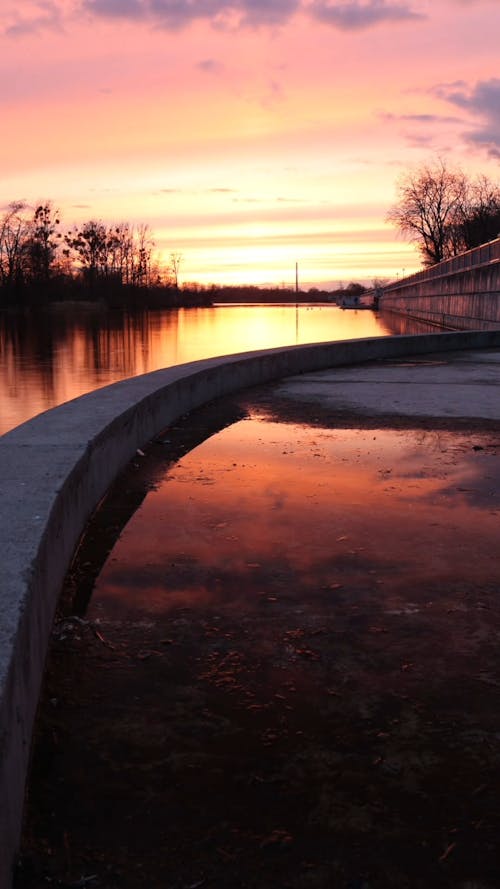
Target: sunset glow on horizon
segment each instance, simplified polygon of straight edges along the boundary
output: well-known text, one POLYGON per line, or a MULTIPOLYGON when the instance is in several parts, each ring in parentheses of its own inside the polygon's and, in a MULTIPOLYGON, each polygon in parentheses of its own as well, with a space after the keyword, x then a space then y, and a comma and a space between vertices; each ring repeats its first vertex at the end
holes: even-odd
POLYGON ((295 263, 299 264, 301 285, 335 287, 341 282, 392 278, 420 267, 419 252, 401 238, 385 217, 395 198, 398 175, 417 164, 440 155, 472 175, 482 173, 499 180, 500 136, 500 76, 498 70, 498 29, 500 14, 497 0, 273 0, 39 0, 3 0, 0 21, 0 95, 3 137, 0 143, 0 203, 4 209, 11 201, 52 201, 60 210, 65 228, 91 219, 149 225, 160 258, 167 264, 171 253, 182 253, 179 283, 294 285, 295 263))

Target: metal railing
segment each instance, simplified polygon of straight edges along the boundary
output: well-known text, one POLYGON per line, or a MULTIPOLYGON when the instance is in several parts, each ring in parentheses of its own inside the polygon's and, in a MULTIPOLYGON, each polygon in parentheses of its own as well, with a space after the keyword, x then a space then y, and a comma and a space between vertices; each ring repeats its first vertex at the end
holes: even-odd
POLYGON ((449 276, 471 269, 487 266, 493 263, 500 263, 500 237, 492 241, 445 260, 435 265, 383 286, 384 292, 396 290, 402 287, 449 276))

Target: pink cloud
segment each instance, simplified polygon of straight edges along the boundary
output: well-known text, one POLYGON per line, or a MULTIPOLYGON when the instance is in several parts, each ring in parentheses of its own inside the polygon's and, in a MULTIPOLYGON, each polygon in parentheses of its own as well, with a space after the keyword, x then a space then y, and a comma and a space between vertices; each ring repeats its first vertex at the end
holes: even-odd
POLYGON ((4 24, 3 32, 5 36, 19 38, 45 30, 62 30, 64 10, 59 3, 48 0, 42 0, 30 5, 21 12, 19 6, 11 8, 10 15, 8 8, 4 14, 4 24))
POLYGON ((500 157, 500 78, 492 78, 488 80, 480 81, 473 87, 469 87, 461 81, 453 84, 438 86, 435 91, 438 96, 457 107, 467 111, 481 120, 476 127, 465 134, 467 139, 471 143, 486 149, 490 156, 496 158, 500 157))
POLYGON ((107 18, 139 19, 173 30, 183 28, 196 21, 206 20, 217 26, 229 21, 235 24, 245 26, 253 26, 283 24, 299 9, 300 0, 258 0, 83 0, 83 8, 94 15, 107 18))
POLYGON ((318 22, 336 27, 341 30, 363 30, 380 24, 408 22, 427 18, 421 13, 415 12, 408 2, 391 2, 387 0, 351 0, 340 2, 329 2, 325 0, 271 0, 183 0, 83 0, 83 8, 97 17, 142 20, 170 29, 178 29, 200 20, 205 20, 219 26, 229 23, 233 25, 255 27, 281 25, 286 23, 299 11, 305 12, 318 22))
POLYGON ((380 24, 397 23, 420 20, 427 18, 423 14, 413 11, 407 3, 388 3, 384 0, 368 0, 368 2, 359 2, 359 0, 350 0, 350 2, 328 2, 328 0, 315 0, 308 8, 313 18, 322 23, 328 24, 341 30, 350 31, 363 30, 380 24))

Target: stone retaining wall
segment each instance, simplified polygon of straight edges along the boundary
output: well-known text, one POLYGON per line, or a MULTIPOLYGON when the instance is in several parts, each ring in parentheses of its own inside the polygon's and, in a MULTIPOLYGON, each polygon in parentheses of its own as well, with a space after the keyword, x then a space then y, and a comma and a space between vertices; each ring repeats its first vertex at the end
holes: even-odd
POLYGON ((479 329, 495 329, 500 327, 500 238, 489 243, 464 253, 384 287, 379 303, 381 310, 404 315, 433 324, 438 327, 462 330, 479 329))

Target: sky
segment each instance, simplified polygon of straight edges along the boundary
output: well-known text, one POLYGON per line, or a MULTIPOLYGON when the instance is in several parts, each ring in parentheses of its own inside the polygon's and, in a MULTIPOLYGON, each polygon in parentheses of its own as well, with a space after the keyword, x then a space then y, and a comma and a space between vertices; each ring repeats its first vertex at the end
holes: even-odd
POLYGON ((53 202, 67 228, 91 219, 149 225, 160 259, 167 264, 172 253, 182 254, 179 283, 294 285, 296 262, 301 285, 335 287, 348 282, 401 277, 421 267, 419 254, 385 219, 396 199, 398 178, 421 163, 440 157, 473 176, 479 173, 500 180, 500 0, 0 0, 0 209, 16 200, 53 202))

